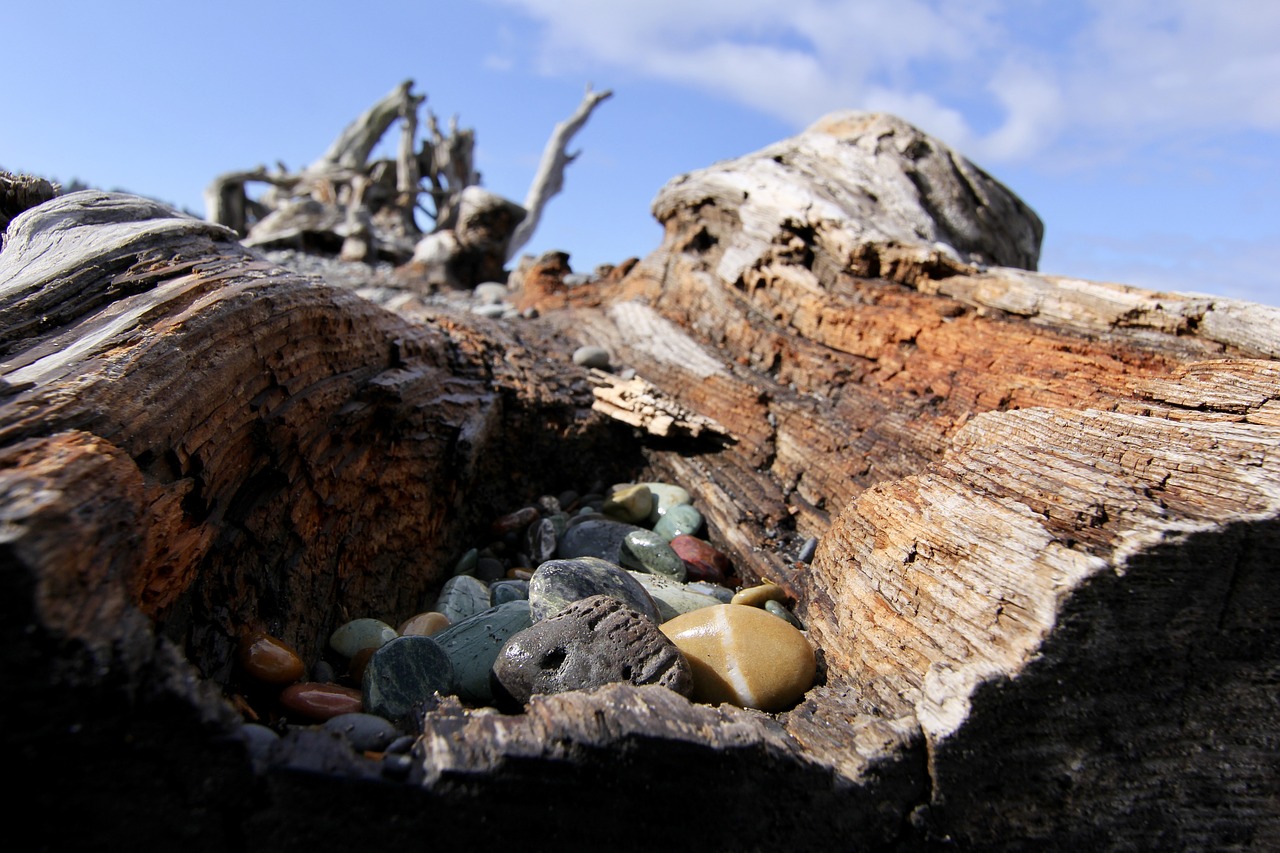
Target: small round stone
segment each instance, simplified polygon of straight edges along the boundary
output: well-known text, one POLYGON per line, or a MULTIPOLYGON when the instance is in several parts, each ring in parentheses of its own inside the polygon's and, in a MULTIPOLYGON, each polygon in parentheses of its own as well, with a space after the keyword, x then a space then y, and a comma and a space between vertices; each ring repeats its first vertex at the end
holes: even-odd
POLYGON ((451 623, 448 618, 442 613, 432 611, 417 614, 401 624, 397 630, 400 636, 431 636, 449 627, 451 623))
POLYGON ((585 345, 577 348, 572 355, 572 359, 575 364, 586 367, 607 370, 610 365, 610 356, 609 351, 599 346, 585 345))
POLYGON ((733 590, 719 584, 707 581, 695 581, 684 584, 689 591, 709 596, 716 599, 721 603, 730 603, 734 594, 733 590))
POLYGON ((465 552, 455 565, 454 575, 474 574, 478 559, 478 550, 474 547, 465 552))
POLYGON ((770 712, 778 712, 792 707, 812 685, 816 674, 816 657, 806 637, 789 623, 755 607, 728 604, 696 610, 677 617, 659 627, 688 659, 693 672, 695 700, 711 704, 727 703, 770 712))
POLYGON ((526 546, 530 559, 535 566, 555 556, 558 538, 566 528, 567 518, 561 519, 559 526, 551 517, 540 519, 528 527, 526 533, 526 546))
POLYGON ((305 664, 293 649, 282 641, 263 632, 254 632, 242 638, 238 647, 238 659, 246 674, 258 682, 277 685, 288 684, 302 679, 306 672, 305 664))
POLYGON ((598 595, 608 595, 656 622, 660 621, 660 614, 652 599, 642 586, 626 571, 616 564, 594 557, 549 560, 538 567, 529 583, 529 602, 533 621, 537 622, 559 612, 572 602, 598 595))
POLYGON ((300 682, 284 688, 279 697, 280 705, 287 711, 312 721, 321 722, 346 713, 361 712, 362 702, 360 691, 334 684, 325 684, 313 682, 300 682))
POLYGON ((700 530, 703 524, 703 517, 697 509, 690 505, 683 504, 671 507, 654 525, 653 530, 669 541, 680 535, 696 535, 700 530))
POLYGON ((602 509, 605 514, 625 522, 635 524, 646 522, 653 506, 653 498, 648 486, 641 484, 623 484, 614 487, 606 497, 602 509))
POLYGON ((323 725, 324 729, 336 732, 344 736, 357 752, 371 751, 378 752, 382 751, 401 734, 399 730, 384 717, 363 713, 347 713, 328 719, 323 725))
POLYGON ((483 556, 478 558, 477 565, 472 576, 484 583, 488 584, 504 576, 507 568, 500 559, 483 556))
POLYGON ((454 692, 454 673, 452 664, 448 656, 434 638, 413 636, 397 638, 378 649, 371 658, 362 678, 362 693, 365 711, 395 721, 405 718, 437 693, 444 695, 454 692))
POLYGON ((786 591, 776 584, 764 583, 759 585, 745 588, 738 591, 731 600, 732 604, 742 605, 763 608, 768 601, 784 601, 787 597, 786 591))
POLYGON ((490 603, 492 607, 513 601, 528 600, 528 581, 509 579, 496 582, 490 585, 490 603))
POLYGON ((763 609, 770 613, 783 619, 799 630, 804 630, 804 626, 796 616, 786 607, 780 601, 770 600, 765 602, 763 609))
POLYGON ((380 620, 372 618, 361 618, 345 623, 334 631, 329 642, 331 648, 343 657, 352 658, 359 650, 367 648, 378 648, 398 636, 394 628, 380 620))
POLYGON ((640 529, 629 532, 624 538, 620 553, 621 566, 640 570, 681 582, 685 579, 687 571, 683 560, 671 547, 665 539, 654 531, 640 529))
POLYGON ((658 482, 649 482, 642 484, 648 487, 653 497, 653 505, 647 520, 650 526, 654 524, 673 506, 691 504, 691 498, 688 491, 682 487, 676 485, 658 482))
POLYGON ((466 575, 457 575, 445 582, 432 610, 442 613, 454 624, 488 608, 489 594, 487 584, 477 578, 466 575))
POLYGON ((499 536, 506 533, 521 531, 540 517, 537 507, 527 506, 503 516, 493 522, 491 526, 492 533, 499 536))
POLYGON ((811 536, 806 539, 799 552, 797 557, 797 561, 808 564, 811 563, 815 555, 819 540, 815 537, 811 536))

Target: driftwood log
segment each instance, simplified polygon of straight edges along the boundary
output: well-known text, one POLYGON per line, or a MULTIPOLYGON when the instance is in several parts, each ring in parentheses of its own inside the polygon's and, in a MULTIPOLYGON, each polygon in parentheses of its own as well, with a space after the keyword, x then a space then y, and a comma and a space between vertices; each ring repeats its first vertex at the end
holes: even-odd
POLYGON ((80 192, 32 208, 9 225, 0 257, 0 509, 7 697, 3 740, 19 772, 18 813, 37 818, 45 849, 100 848, 114 843, 214 850, 338 849, 367 844, 726 849, 1268 849, 1280 835, 1280 583, 1280 310, 1222 299, 1147 291, 1035 274, 1041 223, 1010 192, 941 143, 890 117, 845 113, 758 153, 674 180, 654 202, 665 240, 627 273, 581 288, 537 287, 538 318, 502 322, 408 296, 388 310, 250 255, 229 230, 126 195, 80 192), (410 776, 396 780, 316 731, 291 734, 271 764, 254 763, 234 733, 232 646, 244 631, 268 629, 313 658, 339 620, 369 613, 405 618, 438 589, 457 554, 494 515, 586 478, 664 478, 687 486, 740 572, 784 585, 822 655, 821 681, 795 710, 779 715, 693 704, 663 689, 619 687, 537 698, 519 716, 467 709, 451 698, 425 713, 410 776), (634 398, 572 363, 572 350, 589 342, 635 370, 645 393, 705 432, 662 435, 625 411, 634 398), (811 564, 795 560, 806 537, 822 541, 811 564))

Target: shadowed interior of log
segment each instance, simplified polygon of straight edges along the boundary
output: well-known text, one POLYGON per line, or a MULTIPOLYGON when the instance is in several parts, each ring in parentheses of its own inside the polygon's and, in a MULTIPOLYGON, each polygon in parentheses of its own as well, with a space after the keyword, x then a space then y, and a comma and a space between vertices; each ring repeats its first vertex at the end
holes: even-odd
MULTIPOLYGON (((1044 277, 978 266, 982 248, 856 244, 835 215, 812 223, 743 212, 721 175, 683 178, 655 203, 666 229, 665 245, 624 277, 510 324, 411 300, 394 311, 262 261, 213 227, 128 196, 85 192, 53 201, 14 220, 0 256, 0 515, 13 676, 23 688, 5 742, 34 761, 74 760, 74 745, 50 736, 85 725, 85 698, 119 712, 95 728, 98 747, 133 737, 158 775, 175 759, 159 746, 197 742, 239 769, 147 793, 169 804, 205 791, 210 824, 245 812, 265 840, 350 837, 351 809, 317 807, 337 799, 387 812, 351 780, 371 781, 364 765, 301 733, 285 765, 270 772, 269 804, 256 813, 234 789, 249 773, 235 744, 220 754, 208 735, 234 729, 234 716, 215 688, 234 682, 231 651, 240 632, 264 628, 313 658, 334 626, 354 616, 407 617, 429 601, 458 554, 494 516, 542 493, 580 487, 582 477, 666 479, 687 487, 740 572, 786 588, 822 657, 823 681, 784 715, 694 705, 664 689, 617 686, 536 699, 518 716, 443 701, 425 714, 403 814, 361 838, 416 839, 430 818, 481 816, 496 795, 515 816, 544 816, 556 797, 604 807, 661 783, 672 797, 692 797, 721 782, 728 796, 690 838, 713 839, 727 825, 759 834, 761 848, 960 840, 995 848, 1022 839, 1145 840, 1155 800, 1194 812, 1194 826, 1166 839, 1212 847, 1237 836, 1204 791, 1218 778, 1241 790, 1250 834, 1274 830, 1277 626, 1274 550, 1280 506, 1280 374, 1267 356, 1276 334, 1208 305, 1107 289, 1046 304, 1044 277), (712 445, 647 439, 593 410, 591 384, 569 356, 582 343, 601 344, 672 400, 723 425, 733 439, 712 445), (793 558, 808 535, 823 540, 811 566, 793 558), (1247 713, 1219 726, 1217 693, 1247 713)), ((801 161, 774 151, 770 182, 801 161)), ((460 830, 432 826, 442 840, 463 840, 460 830)), ((91 781, 109 784, 105 758, 91 781)), ((87 786, 65 796, 91 803, 87 786)))

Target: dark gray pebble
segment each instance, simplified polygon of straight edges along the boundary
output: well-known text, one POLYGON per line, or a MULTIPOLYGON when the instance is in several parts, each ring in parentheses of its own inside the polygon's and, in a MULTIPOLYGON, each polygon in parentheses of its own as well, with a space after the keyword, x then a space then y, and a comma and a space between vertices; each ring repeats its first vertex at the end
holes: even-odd
POLYGON ((529 604, 532 621, 536 622, 558 613, 572 602, 598 595, 608 595, 657 623, 661 621, 659 610, 646 590, 631 574, 614 563, 596 557, 586 556, 546 561, 536 570, 529 582, 529 604))
POLYGON ((516 703, 525 704, 532 695, 595 687, 614 682, 664 686, 687 696, 692 692, 692 676, 688 662, 653 620, 629 608, 612 597, 597 595, 571 603, 564 610, 514 635, 503 647, 493 666, 493 678, 504 694, 516 703))
POLYGON ((810 537, 805 540, 797 556, 798 561, 807 564, 811 562, 815 554, 818 543, 817 537, 810 537))
POLYGON ((590 556, 599 558, 620 565, 623 542, 629 532, 645 529, 632 524, 601 518, 586 518, 568 527, 558 543, 557 556, 561 559, 590 556))
POLYGON ((446 696, 454 691, 455 676, 450 658, 433 638, 421 636, 404 636, 391 640, 371 656, 365 671, 362 684, 363 704, 366 712, 398 722, 410 716, 417 706, 428 704, 436 692, 446 696))
POLYGON ((343 734, 357 752, 373 751, 378 752, 382 751, 401 734, 399 730, 388 720, 376 715, 363 713, 347 713, 329 719, 322 725, 325 729, 343 734))

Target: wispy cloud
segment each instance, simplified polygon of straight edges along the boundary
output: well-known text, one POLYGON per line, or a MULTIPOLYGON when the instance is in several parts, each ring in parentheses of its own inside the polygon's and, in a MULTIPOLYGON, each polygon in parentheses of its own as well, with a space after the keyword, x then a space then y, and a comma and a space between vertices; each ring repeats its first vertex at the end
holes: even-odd
POLYGON ((983 161, 1004 162, 1045 155, 1068 131, 1097 137, 1096 146, 1141 146, 1158 136, 1185 129, 1280 131, 1280 4, 1197 0, 1104 0, 1059 6, 1060 0, 982 0, 964 3, 918 0, 622 0, 498 0, 539 22, 538 67, 552 73, 604 66, 695 87, 734 100, 799 127, 834 109, 858 108, 894 111, 983 161), (991 117, 982 127, 972 115, 991 117))

